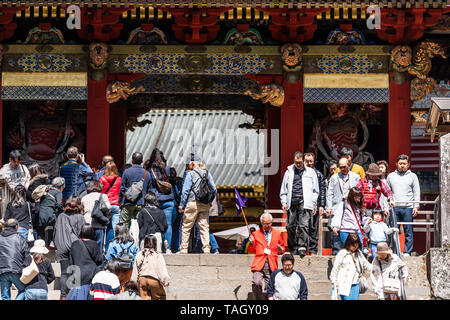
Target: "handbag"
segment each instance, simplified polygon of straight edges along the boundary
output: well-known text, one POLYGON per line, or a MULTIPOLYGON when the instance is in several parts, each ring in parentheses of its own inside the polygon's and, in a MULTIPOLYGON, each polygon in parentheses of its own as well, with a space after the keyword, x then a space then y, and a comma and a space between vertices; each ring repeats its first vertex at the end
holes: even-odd
POLYGON ((391 277, 392 272, 391 271, 386 279, 383 276, 383 271, 380 260, 378 260, 379 266, 380 266, 381 274, 383 285, 383 292, 391 294, 398 294, 398 293, 400 289, 400 281, 394 274, 394 277, 391 277))
POLYGON ((22 269, 22 273, 20 279, 20 280, 23 284, 27 284, 33 280, 39 273, 39 270, 35 262, 33 257, 31 257, 32 261, 31 261, 30 265, 22 269))
MULTIPOLYGON (((359 277, 360 293, 362 294, 366 292, 368 288, 368 284, 366 278, 362 275, 362 269, 360 262, 359 260, 360 269, 361 271, 357 271, 359 272, 359 277)), ((356 269, 358 270, 358 266, 357 268, 356 262, 352 254, 351 255, 351 256, 355 265, 356 269)))
POLYGON ((172 186, 170 182, 168 182, 158 179, 153 169, 153 167, 151 170, 155 178, 156 184, 158 191, 164 194, 170 194, 171 192, 172 186))
POLYGON ((28 206, 28 210, 30 218, 30 226, 28 230, 27 241, 30 242, 31 242, 35 241, 34 235, 33 235, 32 218, 30 207, 29 201, 28 203, 27 201, 28 206))
POLYGON ((100 194, 100 196, 98 200, 96 200, 93 208, 91 213, 91 217, 96 219, 101 225, 105 226, 109 224, 109 217, 108 219, 107 215, 109 212, 109 210, 102 198, 103 194, 100 194), (107 213, 104 212, 106 211, 107 213))

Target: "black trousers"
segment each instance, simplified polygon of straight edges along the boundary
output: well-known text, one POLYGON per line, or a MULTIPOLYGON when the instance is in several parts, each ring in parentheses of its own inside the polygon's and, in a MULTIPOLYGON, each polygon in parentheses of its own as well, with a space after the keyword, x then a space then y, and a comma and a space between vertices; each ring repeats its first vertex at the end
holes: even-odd
POLYGON ((311 235, 310 233, 311 239, 309 245, 309 252, 317 254, 318 249, 319 233, 319 212, 317 212, 314 216, 313 214, 312 220, 311 235))
POLYGON ((302 250, 311 249, 315 245, 317 249, 317 239, 316 241, 312 238, 314 226, 313 215, 312 210, 302 208, 304 204, 303 198, 292 198, 291 205, 287 213, 287 222, 286 226, 288 238, 288 246, 290 251, 297 250, 302 250))

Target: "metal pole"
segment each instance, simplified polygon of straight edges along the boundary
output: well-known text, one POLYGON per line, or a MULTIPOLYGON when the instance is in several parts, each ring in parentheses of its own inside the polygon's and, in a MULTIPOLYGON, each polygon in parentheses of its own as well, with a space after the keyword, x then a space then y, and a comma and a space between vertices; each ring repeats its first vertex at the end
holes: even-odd
MULTIPOLYGON (((406 291, 406 286, 402 276, 402 271, 403 270, 399 269, 399 275, 403 300, 407 300, 406 291)), ((398 234, 397 232, 394 232, 393 240, 394 239, 396 253, 401 260, 401 253, 399 241, 398 234)), ((396 228, 397 227, 397 223, 395 213, 394 211, 391 207, 390 210, 392 217, 393 224, 396 228)))

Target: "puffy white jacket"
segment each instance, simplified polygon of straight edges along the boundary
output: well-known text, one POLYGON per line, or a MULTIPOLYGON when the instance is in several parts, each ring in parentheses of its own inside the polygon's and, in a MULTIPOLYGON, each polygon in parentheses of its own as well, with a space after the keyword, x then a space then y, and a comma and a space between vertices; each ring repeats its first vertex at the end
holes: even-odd
MULTIPOLYGON (((354 262, 352 258, 352 253, 346 249, 342 249, 336 256, 332 270, 330 276, 330 280, 336 288, 337 286, 338 294, 348 296, 350 292, 354 275, 357 270, 354 262)), ((358 272, 361 272, 362 267, 362 273, 367 271, 372 272, 372 266, 366 259, 360 250, 357 250, 358 258, 359 259, 358 272)))
MULTIPOLYGON (((383 284, 383 280, 390 276, 399 279, 399 269, 403 270, 402 271, 402 278, 406 281, 408 274, 408 268, 405 262, 400 259, 397 255, 392 253, 389 256, 387 260, 381 259, 380 260, 378 255, 372 262, 372 271, 370 275, 373 284, 373 288, 379 299, 384 300, 383 284), (381 273, 380 264, 381 263, 382 271, 381 273)), ((400 297, 401 295, 400 288, 398 294, 400 297)))

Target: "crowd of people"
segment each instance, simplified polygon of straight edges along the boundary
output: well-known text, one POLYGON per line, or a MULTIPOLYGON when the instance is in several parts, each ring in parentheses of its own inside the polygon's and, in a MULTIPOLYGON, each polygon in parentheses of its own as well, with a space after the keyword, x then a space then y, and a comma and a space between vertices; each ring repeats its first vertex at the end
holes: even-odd
POLYGON ((307 254, 317 255, 318 233, 318 221, 320 215, 328 219, 328 227, 332 234, 333 255, 337 255, 351 232, 358 235, 363 246, 364 253, 372 258, 376 255, 375 250, 377 244, 381 242, 392 244, 390 235, 394 232, 399 232, 399 222, 406 222, 403 226, 405 237, 405 243, 403 255, 411 255, 413 248, 413 229, 411 223, 418 212, 420 197, 420 187, 417 175, 409 170, 409 156, 402 154, 397 158, 395 171, 389 173, 389 164, 384 160, 369 164, 367 172, 360 166, 352 162, 353 151, 348 148, 342 148, 341 157, 337 163, 331 163, 329 167, 329 176, 327 180, 315 167, 315 154, 296 152, 294 156, 294 164, 290 165, 285 172, 280 192, 280 199, 283 210, 287 212, 287 219, 286 226, 288 238, 288 246, 292 254, 303 256, 307 254), (394 225, 393 213, 397 223, 394 225))
MULTIPOLYGON (((119 171, 111 155, 103 156, 101 168, 94 170, 85 162, 84 156, 73 146, 67 150, 67 160, 60 165, 59 177, 49 177, 36 162, 28 167, 20 163, 20 151, 11 151, 9 162, 0 171, 0 177, 5 180, 14 197, 7 207, 2 220, 4 229, 0 236, 0 282, 2 300, 10 299, 11 284, 19 290, 16 299, 47 299, 47 284, 54 280, 54 272, 46 255, 49 247, 54 246, 56 259, 61 265, 61 299, 85 300, 120 299, 166 299, 165 289, 171 281, 162 254, 197 252, 204 253, 218 253, 217 242, 209 230, 210 219, 221 210, 214 181, 201 159, 193 154, 187 163, 183 178, 179 178, 160 150, 154 149, 149 159, 144 164, 142 152, 134 152, 130 163, 119 171), (25 268, 38 270, 35 277, 28 283, 20 281, 25 268)), ((392 252, 390 235, 400 231, 398 225, 393 225, 392 211, 398 222, 411 222, 418 212, 420 189, 417 176, 409 170, 409 158, 405 154, 398 157, 395 171, 389 174, 386 160, 370 164, 367 171, 352 161, 352 149, 343 148, 339 162, 330 164, 328 178, 315 168, 315 154, 295 152, 293 164, 288 167, 284 175, 280 192, 281 207, 287 212, 287 245, 283 240, 280 232, 272 228, 272 215, 266 214, 261 215, 261 229, 253 229, 238 252, 256 254, 251 269, 253 273, 252 291, 255 299, 307 299, 308 291, 304 276, 294 269, 294 256, 317 255, 319 215, 327 217, 336 258, 330 277, 333 289, 332 296, 340 295, 342 299, 358 299, 362 286, 362 274, 369 270, 378 299, 397 299, 399 294, 397 270, 403 269, 402 277, 407 277, 407 266, 392 252), (282 268, 278 270, 277 256, 286 252, 286 247, 289 252, 282 256, 282 268)), ((403 226, 405 234, 405 249, 402 255, 409 255, 413 248, 412 226, 407 224, 403 226)))
POLYGON ((108 299, 127 291, 129 294, 116 299, 126 299, 137 296, 143 299, 166 299, 164 287, 169 285, 170 280, 162 254, 211 253, 218 253, 217 243, 209 230, 210 216, 217 215, 219 201, 214 181, 206 166, 196 154, 188 160, 183 178, 178 177, 174 169, 169 166, 161 151, 155 148, 144 164, 142 152, 133 153, 131 163, 119 171, 112 156, 104 155, 101 168, 93 169, 85 162, 84 155, 73 145, 67 149, 67 160, 60 165, 59 176, 51 177, 42 170, 37 162, 27 166, 21 163, 21 153, 15 149, 10 153, 9 162, 0 169, 0 178, 4 180, 13 195, 12 200, 7 206, 2 221, 3 231, 0 236, 0 247, 8 248, 0 254, 0 279, 2 300, 10 299, 10 289, 12 284, 19 290, 16 299, 47 299, 47 284, 54 280, 54 271, 45 256, 49 248, 55 249, 55 259, 61 265, 60 299, 89 300, 108 299), (43 291, 28 293, 27 285, 20 281, 23 271, 28 267, 31 271, 35 265, 39 272, 30 283, 37 282, 30 289, 39 289, 43 291))

